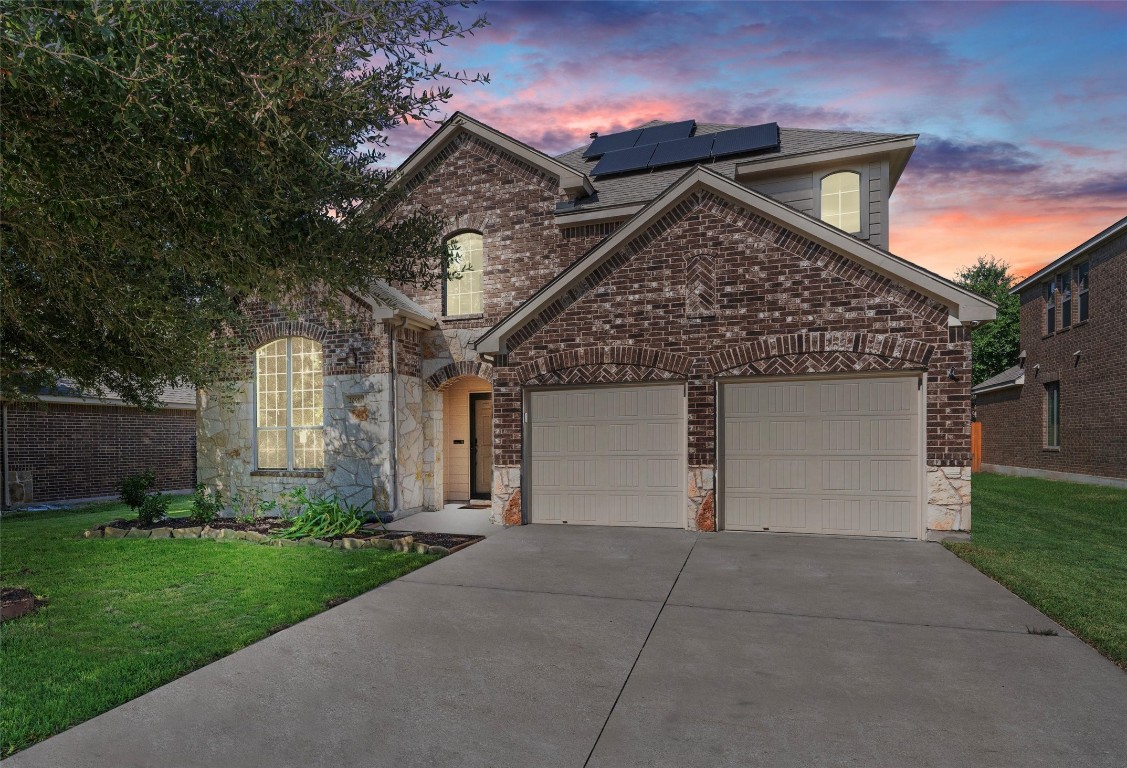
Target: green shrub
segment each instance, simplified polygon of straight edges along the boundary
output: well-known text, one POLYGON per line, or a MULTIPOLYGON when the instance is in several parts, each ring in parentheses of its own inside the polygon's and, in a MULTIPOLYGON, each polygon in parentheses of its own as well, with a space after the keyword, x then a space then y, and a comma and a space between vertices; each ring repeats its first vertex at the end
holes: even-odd
POLYGON ((137 510, 137 518, 139 523, 143 526, 152 524, 164 518, 172 501, 172 497, 160 493, 157 493, 146 496, 137 510))
POLYGON ((200 483, 196 487, 192 500, 192 507, 188 518, 198 525, 207 525, 214 521, 220 514, 224 506, 221 494, 217 491, 211 492, 204 483, 200 483))
POLYGON ((139 474, 128 476, 120 483, 120 499, 134 511, 139 510, 146 499, 149 491, 155 486, 155 475, 151 470, 139 474))
POLYGON ((278 538, 294 539, 308 537, 319 538, 348 535, 355 532, 364 521, 363 512, 359 508, 343 503, 336 496, 320 499, 308 499, 303 490, 299 497, 305 500, 303 511, 292 518, 289 526, 277 534, 278 538))
POLYGON ((263 517, 270 511, 275 508, 275 502, 263 499, 260 491, 255 488, 248 488, 233 495, 231 500, 236 519, 242 522, 253 522, 256 518, 263 517))

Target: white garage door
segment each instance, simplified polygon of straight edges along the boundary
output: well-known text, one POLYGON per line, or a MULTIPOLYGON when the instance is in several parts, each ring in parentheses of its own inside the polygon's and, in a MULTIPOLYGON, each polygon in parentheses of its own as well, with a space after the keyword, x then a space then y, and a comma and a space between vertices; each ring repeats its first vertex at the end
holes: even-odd
POLYGON ((686 437, 684 387, 680 384, 653 386, 615 386, 531 392, 529 399, 530 417, 530 473, 528 511, 532 523, 556 523, 663 527, 683 527, 685 514, 686 437))
POLYGON ((919 526, 921 469, 918 378, 912 377, 774 381, 763 383, 732 383, 723 386, 723 440, 724 456, 722 484, 723 525, 730 529, 915 537, 919 526))

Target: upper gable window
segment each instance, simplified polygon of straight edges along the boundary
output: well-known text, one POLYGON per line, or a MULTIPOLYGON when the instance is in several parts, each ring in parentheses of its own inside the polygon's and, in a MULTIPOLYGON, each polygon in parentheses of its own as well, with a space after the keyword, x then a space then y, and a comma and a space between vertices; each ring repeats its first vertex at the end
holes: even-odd
POLYGON ((820 193, 820 213, 823 221, 851 234, 861 234, 861 215, 860 174, 852 171, 842 171, 822 177, 820 193))
POLYGON ((1054 333, 1056 329, 1055 321, 1056 319, 1056 285, 1055 281, 1050 279, 1049 281, 1043 284, 1043 295, 1045 319, 1044 328, 1045 335, 1054 333))
POLYGON ((450 238, 447 242, 451 257, 448 263, 445 284, 445 316, 479 315, 483 313, 483 292, 482 287, 483 265, 483 236, 478 232, 465 232, 450 238))
POLYGON ((323 395, 322 345, 314 340, 300 337, 278 339, 257 349, 255 356, 255 407, 256 467, 262 469, 299 470, 319 469, 324 466, 324 420, 323 395))

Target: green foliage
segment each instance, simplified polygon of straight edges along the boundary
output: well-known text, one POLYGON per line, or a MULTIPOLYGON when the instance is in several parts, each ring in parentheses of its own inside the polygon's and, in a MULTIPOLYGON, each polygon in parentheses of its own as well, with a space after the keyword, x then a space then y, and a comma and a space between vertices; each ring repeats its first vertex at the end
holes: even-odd
POLYGON ((1127 670, 1127 528, 1127 489, 978 473, 973 476, 974 517, 972 542, 946 542, 948 548, 1095 647, 1112 660, 1127 670))
POLYGON ((302 488, 301 497, 304 501, 302 511, 293 517, 289 526, 277 534, 277 538, 293 539, 310 537, 319 538, 348 535, 355 532, 364 521, 365 515, 360 508, 344 503, 335 496, 321 499, 308 499, 302 488))
POLYGON ((972 384, 977 384, 1017 364, 1020 349, 1020 335, 1019 320, 1020 308, 1019 297, 1010 295, 1009 290, 1018 282, 1018 278, 1011 274, 1011 266, 1003 260, 992 257, 979 257, 975 264, 956 273, 957 282, 964 287, 998 304, 997 316, 995 320, 972 331, 972 384))
POLYGON ((222 512, 224 505, 222 496, 218 490, 212 492, 205 484, 201 483, 196 486, 195 492, 192 497, 192 505, 188 515, 191 520, 198 525, 207 525, 214 521, 222 512))
POLYGON ((137 510, 137 521, 143 526, 152 524, 164 518, 172 501, 172 497, 161 493, 154 493, 146 496, 137 510))
MULTIPOLYGON (((124 505, 103 503, 84 508, 31 513, 10 519, 5 513, 0 530, 0 584, 24 586, 48 601, 37 613, 0 625, 0 757, 4 757, 124 703, 319 612, 342 598, 351 598, 437 559, 433 556, 368 549, 343 552, 313 547, 220 546, 207 540, 167 539, 145 546, 143 540, 83 540, 83 531, 126 515, 124 505)), ((175 497, 172 514, 188 512, 191 503, 188 497, 175 497)))
POLYGON ((480 28, 486 20, 459 12, 447 15, 451 4, 434 0, 211 0, 135 2, 120 0, 0 0, 0 101, 3 105, 0 318, 0 375, 10 396, 51 384, 64 375, 84 390, 114 389, 130 402, 152 405, 168 383, 210 384, 237 360, 241 309, 257 298, 301 311, 311 302, 328 311, 345 312, 339 293, 382 277, 431 286, 447 261, 438 218, 423 209, 391 223, 386 214, 397 202, 381 163, 391 128, 435 117, 451 96, 450 84, 488 81, 486 76, 449 71, 432 59, 437 49, 480 28))
POLYGON ((135 512, 140 509, 146 500, 149 492, 155 486, 155 475, 151 470, 139 474, 128 476, 120 483, 120 494, 119 498, 135 512))
POLYGON ((262 496, 261 491, 255 488, 247 488, 233 495, 231 501, 235 511, 236 518, 241 522, 252 522, 257 518, 266 516, 269 512, 275 508, 275 502, 266 500, 262 496))

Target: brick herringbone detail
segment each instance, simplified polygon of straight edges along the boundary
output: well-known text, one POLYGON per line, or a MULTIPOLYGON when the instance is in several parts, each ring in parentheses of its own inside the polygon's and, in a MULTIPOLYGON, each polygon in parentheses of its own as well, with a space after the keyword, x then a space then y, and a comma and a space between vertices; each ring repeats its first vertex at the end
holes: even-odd
POLYGON ((552 371, 533 378, 524 383, 530 385, 577 385, 611 383, 625 383, 662 380, 676 380, 684 377, 672 372, 659 369, 628 365, 606 364, 600 364, 575 367, 557 371, 552 371))
POLYGON ((701 317, 712 316, 715 310, 716 288, 713 252, 705 250, 697 250, 686 258, 686 317, 701 317))
MULTIPOLYGON (((816 332, 765 336, 753 342, 727 348, 710 356, 709 367, 713 374, 725 373, 733 376, 732 371, 752 364, 750 370, 766 374, 766 364, 760 362, 771 358, 790 357, 793 370, 786 372, 802 372, 806 370, 874 370, 900 368, 925 368, 934 351, 934 345, 898 336, 857 332, 816 332), (812 366, 824 365, 833 358, 829 353, 840 353, 838 367, 804 368, 804 359, 812 366), (874 357, 886 362, 873 361, 864 362, 860 359, 874 357)), ((773 363, 776 368, 784 363, 773 363)))
POLYGON ((545 383, 553 381, 572 383, 572 379, 585 375, 597 377, 589 381, 617 381, 646 380, 654 378, 682 378, 687 376, 693 361, 688 356, 653 348, 631 346, 611 345, 578 348, 547 356, 519 366, 516 370, 521 383, 545 383), (580 368, 592 369, 583 374, 570 374, 570 370, 580 368), (649 374, 644 373, 648 368, 660 373, 649 374), (607 368, 604 372, 595 372, 598 367, 607 368))
POLYGON ((451 381, 462 376, 474 376, 492 382, 494 377, 493 368, 490 364, 478 361, 459 361, 444 366, 426 379, 427 385, 436 390, 440 390, 451 381))

